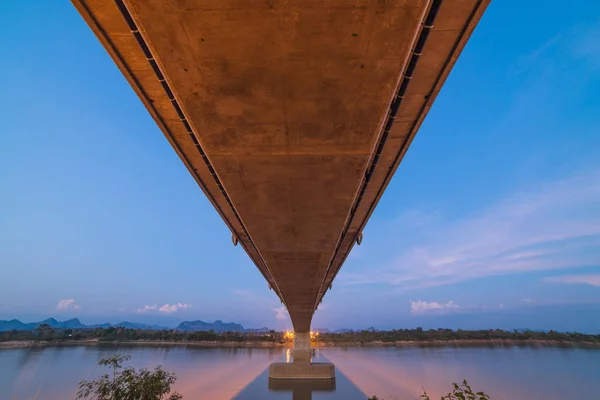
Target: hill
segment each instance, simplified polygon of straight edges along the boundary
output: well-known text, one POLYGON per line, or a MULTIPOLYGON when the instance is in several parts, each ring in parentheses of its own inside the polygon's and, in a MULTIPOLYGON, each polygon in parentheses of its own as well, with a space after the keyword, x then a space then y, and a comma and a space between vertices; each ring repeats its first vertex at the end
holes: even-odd
POLYGON ((181 331, 187 332, 196 331, 204 331, 225 332, 244 332, 244 329, 242 325, 235 323, 224 323, 220 320, 218 320, 213 323, 209 323, 199 320, 195 321, 185 321, 177 326, 176 330, 181 331))
POLYGON ((38 326, 42 324, 46 324, 53 328, 58 329, 77 329, 86 328, 87 326, 82 324, 78 318, 74 318, 69 320, 63 321, 59 321, 54 318, 49 318, 40 322, 24 323, 16 319, 6 321, 5 320, 0 321, 0 331, 21 330, 32 330, 38 326))
POLYGON ((64 321, 59 321, 54 318, 49 318, 39 322, 24 323, 17 319, 9 320, 0 320, 0 331, 9 331, 16 330, 20 331, 33 330, 39 325, 46 324, 55 329, 87 329, 117 327, 122 327, 134 329, 155 330, 166 330, 170 328, 152 324, 153 325, 146 324, 132 323, 125 321, 114 325, 109 323, 89 325, 82 324, 78 318, 75 318, 64 321))
MULTIPOLYGON (((59 321, 54 318, 50 318, 37 322, 25 323, 17 319, 9 320, 0 320, 0 331, 10 331, 14 330, 21 331, 30 331, 42 324, 46 324, 55 329, 88 329, 118 327, 123 327, 129 329, 154 330, 168 330, 173 329, 168 327, 155 324, 133 323, 135 322, 124 321, 114 324, 106 323, 90 325, 82 324, 78 318, 75 318, 64 321, 59 321)), ((185 321, 179 324, 175 329, 179 331, 187 332, 204 331, 213 331, 219 333, 224 332, 259 333, 270 332, 269 328, 265 327, 253 329, 245 329, 241 324, 233 323, 228 323, 218 320, 212 323, 197 320, 195 321, 185 321)))

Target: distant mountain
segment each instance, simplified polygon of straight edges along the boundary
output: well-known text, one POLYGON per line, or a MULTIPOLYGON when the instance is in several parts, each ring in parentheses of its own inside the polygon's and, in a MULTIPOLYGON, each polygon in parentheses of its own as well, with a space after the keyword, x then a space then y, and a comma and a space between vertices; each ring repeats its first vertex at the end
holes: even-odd
POLYGON ((103 328, 105 329, 113 326, 118 327, 122 327, 134 329, 165 330, 170 329, 169 328, 157 325, 139 324, 137 323, 123 322, 113 325, 109 323, 90 325, 83 325, 77 317, 66 321, 59 321, 54 318, 49 318, 40 322, 24 323, 15 319, 7 321, 8 320, 0 320, 0 331, 23 330, 34 330, 38 325, 46 324, 55 329, 88 329, 103 328))
POLYGON ((72 329, 79 329, 84 328, 87 326, 83 324, 82 324, 78 318, 75 318, 68 320, 61 323, 57 321, 57 328, 72 329))
POLYGON ((154 324, 133 323, 127 321, 123 321, 112 326, 118 327, 122 327, 130 329, 134 329, 155 330, 169 330, 170 328, 154 324))
POLYGON ((263 328, 249 329, 244 329, 244 332, 247 333, 267 333, 271 331, 270 329, 266 327, 261 327, 263 328))
POLYGON ((189 332, 194 331, 204 331, 225 332, 244 332, 244 329, 242 325, 235 323, 224 323, 220 320, 218 320, 213 323, 208 323, 203 321, 197 320, 199 321, 185 321, 177 326, 176 330, 189 332))
POLYGON ((21 330, 33 330, 38 326, 42 324, 46 324, 56 329, 75 329, 86 328, 86 325, 84 325, 76 318, 65 321, 58 321, 54 318, 50 318, 40 322, 24 323, 15 319, 8 321, 0 321, 0 331, 21 330))
MULTIPOLYGON (((123 321, 116 324, 105 323, 101 324, 88 325, 82 324, 78 318, 74 318, 66 321, 59 321, 54 318, 49 318, 40 322, 24 323, 16 319, 10 320, 0 320, 0 331, 23 330, 32 330, 42 324, 46 324, 55 329, 89 329, 119 327, 130 329, 157 330, 169 330, 171 328, 155 324, 136 323, 127 321, 123 321)), ((269 328, 265 327, 253 329, 245 329, 242 325, 235 323, 223 323, 220 319, 213 323, 209 323, 198 320, 199 321, 185 321, 178 325, 176 330, 189 332, 198 331, 231 332, 264 333, 269 332, 269 328)))
POLYGON ((332 332, 338 334, 345 333, 350 333, 355 332, 351 329, 340 329, 336 330, 332 332))
POLYGON ((30 324, 26 324, 18 320, 14 319, 12 320, 0 320, 0 331, 23 330, 30 330, 34 328, 34 327, 38 325, 30 324))
POLYGON ((112 327, 113 325, 109 323, 104 323, 100 324, 88 325, 87 328, 99 328, 106 329, 112 327))

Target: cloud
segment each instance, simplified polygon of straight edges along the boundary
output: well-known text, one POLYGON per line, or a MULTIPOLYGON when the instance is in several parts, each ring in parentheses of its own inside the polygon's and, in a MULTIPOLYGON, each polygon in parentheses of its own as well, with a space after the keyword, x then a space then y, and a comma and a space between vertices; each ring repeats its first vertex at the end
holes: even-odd
POLYGON ((249 296, 253 293, 251 291, 243 289, 235 289, 234 291, 233 289, 233 294, 237 295, 238 296, 249 296))
POLYGON ((175 313, 182 310, 186 310, 191 308, 192 304, 182 303, 179 302, 171 305, 165 304, 159 307, 155 304, 151 305, 146 305, 136 311, 139 313, 143 313, 152 311, 156 311, 164 313, 175 313))
POLYGON ((192 307, 190 306, 192 305, 185 303, 179 303, 175 304, 171 304, 173 305, 166 304, 159 308, 158 310, 159 312, 168 313, 173 313, 177 312, 181 310, 186 310, 192 307))
POLYGON ((527 297, 521 299, 521 301, 525 303, 533 303, 534 301, 533 299, 529 298, 525 298, 527 297))
POLYGON ((420 300, 415 301, 410 300, 411 314, 423 315, 424 314, 437 315, 459 313, 461 313, 495 312, 504 309, 505 305, 501 303, 490 305, 486 304, 472 305, 458 305, 453 301, 441 302, 429 302, 420 300))
POLYGON ((146 305, 141 308, 140 307, 137 311, 138 313, 142 313, 150 311, 154 311, 158 309, 157 308, 156 304, 152 304, 154 305, 146 305))
POLYGON ((75 303, 75 299, 64 299, 59 301, 56 307, 57 310, 78 310, 82 307, 75 303))
POLYGON ((562 77, 565 77, 565 65, 574 66, 569 64, 574 62, 580 64, 583 60, 583 65, 584 69, 596 69, 600 62, 600 22, 591 25, 581 24, 572 29, 565 30, 558 33, 543 43, 536 49, 530 53, 525 55, 518 59, 512 69, 513 73, 518 74, 528 71, 533 74, 539 74, 549 70, 557 71, 562 77))
POLYGON ((598 23, 594 26, 590 27, 581 27, 579 32, 577 32, 577 39, 572 46, 574 55, 585 59, 590 63, 592 67, 597 67, 600 63, 600 23, 598 23))
POLYGON ((517 61, 513 67, 514 68, 513 73, 520 73, 526 70, 531 69, 536 69, 536 63, 554 48, 561 45, 561 40, 563 40, 563 34, 559 33, 548 40, 541 45, 536 49, 530 53, 525 55, 519 59, 517 61))
POLYGON ((543 279, 543 281, 548 282, 556 283, 579 284, 585 284, 595 286, 600 286, 600 274, 589 274, 585 275, 567 275, 548 277, 543 279))
POLYGON ((280 306, 282 307, 276 308, 272 311, 275 311, 276 315, 275 316, 277 320, 287 320, 288 318, 288 314, 285 308, 286 307, 280 306))
POLYGON ((422 314, 435 312, 436 313, 446 313, 450 311, 454 311, 460 308, 459 306, 454 303, 454 301, 449 301, 445 303, 431 302, 421 301, 423 300, 414 301, 410 300, 411 309, 411 313, 416 314, 422 314))
MULTIPOLYGON (((473 176, 480 177, 489 174, 492 178, 483 185, 471 187, 472 194, 465 204, 452 209, 454 197, 451 189, 419 200, 422 205, 449 196, 447 204, 442 208, 421 206, 403 210, 393 225, 372 218, 367 228, 370 239, 361 246, 361 258, 343 268, 338 280, 348 285, 377 284, 395 285, 404 290, 445 285, 477 278, 531 272, 594 266, 600 258, 600 165, 597 154, 598 141, 592 133, 598 131, 598 124, 585 106, 590 98, 589 88, 598 78, 597 72, 600 65, 600 23, 563 30, 541 42, 535 51, 519 59, 511 72, 520 75, 493 117, 487 120, 490 124, 477 127, 486 141, 473 140, 473 146, 486 145, 479 150, 493 157, 498 156, 497 149, 502 149, 503 173, 499 174, 485 162, 482 166, 473 164, 473 176), (494 195, 494 200, 477 206, 477 202, 494 195), (381 253, 393 253, 393 258, 381 259, 381 253), (578 113, 566 112, 576 108, 578 113), (456 217, 455 212, 466 213, 456 217)), ((455 157, 437 160, 442 163, 457 162, 457 181, 462 170, 455 157)), ((410 193, 413 188, 406 186, 402 190, 410 193)), ((459 183, 456 189, 459 195, 462 187, 459 183)), ((450 147, 449 153, 461 150, 450 147)), ((492 95, 489 100, 500 100, 492 95)))
MULTIPOLYGON (((379 266, 362 266, 367 272, 340 275, 343 284, 382 284, 397 285, 404 290, 445 285, 476 278, 546 270, 593 266, 600 256, 600 169, 584 171, 568 177, 517 191, 482 209, 454 220, 437 219, 421 230, 411 230, 410 240, 402 240, 395 235, 392 249, 397 249, 395 259, 383 263, 379 266)), ((389 237, 389 232, 381 232, 389 237)))
MULTIPOLYGON (((571 305, 590 304, 590 301, 584 300, 574 300, 544 297, 540 298, 531 298, 525 297, 521 299, 521 305, 528 307, 541 307, 546 306, 567 305, 571 305)), ((595 304, 592 301, 591 304, 595 304)))

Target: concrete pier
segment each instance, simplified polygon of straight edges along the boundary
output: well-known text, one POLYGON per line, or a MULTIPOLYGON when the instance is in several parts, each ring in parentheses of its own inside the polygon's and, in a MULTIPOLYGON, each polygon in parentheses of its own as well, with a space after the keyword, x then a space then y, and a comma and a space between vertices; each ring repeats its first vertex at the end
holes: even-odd
POLYGON ((331 363, 313 363, 311 345, 309 332, 297 332, 294 336, 294 342, 293 363, 274 363, 270 365, 269 372, 269 378, 274 379, 330 380, 335 378, 335 366, 331 363))
POLYGON ((335 366, 331 363, 308 363, 304 364, 292 363, 272 363, 269 368, 269 379, 286 379, 291 380, 295 379, 318 380, 331 380, 335 378, 335 366))
POLYGON ((294 342, 293 363, 298 364, 310 364, 312 356, 311 347, 311 343, 310 332, 296 332, 294 335, 294 342))

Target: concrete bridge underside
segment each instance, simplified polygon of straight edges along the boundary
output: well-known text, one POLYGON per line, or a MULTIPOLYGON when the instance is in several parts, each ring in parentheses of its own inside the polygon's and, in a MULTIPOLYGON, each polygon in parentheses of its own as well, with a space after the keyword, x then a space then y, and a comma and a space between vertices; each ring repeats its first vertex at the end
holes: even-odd
POLYGON ((288 310, 296 332, 308 332, 315 311, 363 229, 456 60, 490 0, 72 0, 75 6, 100 40, 208 198, 288 310))

